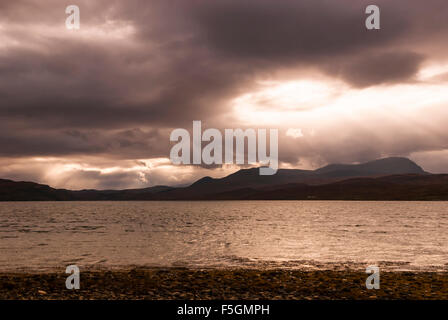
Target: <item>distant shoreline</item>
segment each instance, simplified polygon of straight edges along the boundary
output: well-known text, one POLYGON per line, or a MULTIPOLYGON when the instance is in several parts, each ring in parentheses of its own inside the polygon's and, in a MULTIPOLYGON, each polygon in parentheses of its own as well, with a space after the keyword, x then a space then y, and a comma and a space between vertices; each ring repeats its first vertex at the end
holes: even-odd
POLYGON ((186 200, 190 201, 199 200, 353 200, 362 201, 366 200, 377 201, 435 201, 448 200, 448 174, 430 174, 409 159, 403 158, 385 158, 361 164, 351 165, 334 164, 315 170, 285 169, 279 169, 276 175, 268 176, 260 176, 257 168, 243 169, 219 179, 206 176, 185 187, 173 187, 160 185, 138 189, 106 190, 97 190, 93 189, 79 190, 56 189, 47 185, 31 182, 0 179, 0 201, 103 201, 142 200, 173 201, 186 200))

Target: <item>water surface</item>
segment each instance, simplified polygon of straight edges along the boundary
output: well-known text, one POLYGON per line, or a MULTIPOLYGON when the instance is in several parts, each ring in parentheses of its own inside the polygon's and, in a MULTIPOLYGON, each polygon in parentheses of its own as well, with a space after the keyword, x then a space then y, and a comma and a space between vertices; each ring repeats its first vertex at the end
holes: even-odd
POLYGON ((226 201, 192 202, 6 202, 0 203, 0 271, 32 270, 36 271, 59 270, 70 264, 76 264, 82 267, 106 267, 110 268, 133 265, 153 267, 262 267, 307 268, 365 267, 369 264, 376 264, 386 268, 406 270, 448 270, 448 202, 308 201, 226 201))

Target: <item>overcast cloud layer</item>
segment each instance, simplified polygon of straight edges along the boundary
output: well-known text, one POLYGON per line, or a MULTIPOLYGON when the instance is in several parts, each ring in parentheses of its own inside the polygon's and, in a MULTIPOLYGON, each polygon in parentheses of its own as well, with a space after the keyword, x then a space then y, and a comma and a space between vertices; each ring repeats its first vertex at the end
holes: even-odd
POLYGON ((378 0, 373 2, 381 8, 381 30, 367 31, 364 25, 366 7, 373 1, 355 0, 190 0, 166 1, 120 0, 110 1, 17 0, 0 2, 0 177, 21 180, 31 180, 68 188, 120 188, 141 187, 158 184, 182 185, 204 175, 222 176, 239 168, 234 166, 213 169, 172 166, 168 160, 170 147, 169 134, 174 127, 191 129, 193 120, 201 120, 204 127, 225 128, 280 128, 279 152, 281 167, 314 168, 332 162, 360 162, 387 156, 409 156, 431 172, 447 172, 448 131, 446 127, 448 116, 448 47, 448 2, 444 0, 378 0), (77 4, 81 11, 81 30, 65 29, 65 7, 77 4))

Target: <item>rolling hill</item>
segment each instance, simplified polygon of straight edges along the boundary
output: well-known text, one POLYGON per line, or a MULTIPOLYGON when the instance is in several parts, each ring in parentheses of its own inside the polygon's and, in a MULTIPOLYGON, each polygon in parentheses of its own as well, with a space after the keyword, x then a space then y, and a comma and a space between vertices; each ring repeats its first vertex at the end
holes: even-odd
POLYGON ((205 177, 186 187, 178 187, 158 186, 141 189, 115 190, 88 190, 74 191, 62 189, 55 189, 48 186, 31 182, 16 182, 9 180, 0 180, 0 201, 41 201, 52 200, 56 201, 99 200, 218 200, 305 199, 377 200, 448 200, 448 175, 436 175, 428 173, 409 159, 395 157, 376 160, 360 164, 332 164, 316 170, 279 169, 276 175, 268 176, 260 176, 258 168, 243 169, 220 179, 205 177))

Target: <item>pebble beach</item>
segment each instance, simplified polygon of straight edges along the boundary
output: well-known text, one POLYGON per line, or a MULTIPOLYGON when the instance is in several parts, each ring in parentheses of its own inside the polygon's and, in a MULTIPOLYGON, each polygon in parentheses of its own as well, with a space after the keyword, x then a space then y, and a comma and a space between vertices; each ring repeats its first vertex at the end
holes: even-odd
POLYGON ((231 300, 235 299, 298 300, 365 300, 380 299, 405 300, 448 299, 448 272, 381 272, 380 289, 367 289, 365 283, 367 276, 364 272, 351 270, 339 271, 326 270, 318 271, 308 271, 273 269, 269 270, 251 269, 200 269, 178 268, 132 268, 119 270, 98 270, 81 272, 79 290, 68 290, 65 285, 67 275, 63 272, 29 273, 0 273, 0 300, 98 300, 139 300, 143 299, 156 300, 207 300, 216 299, 231 300))

